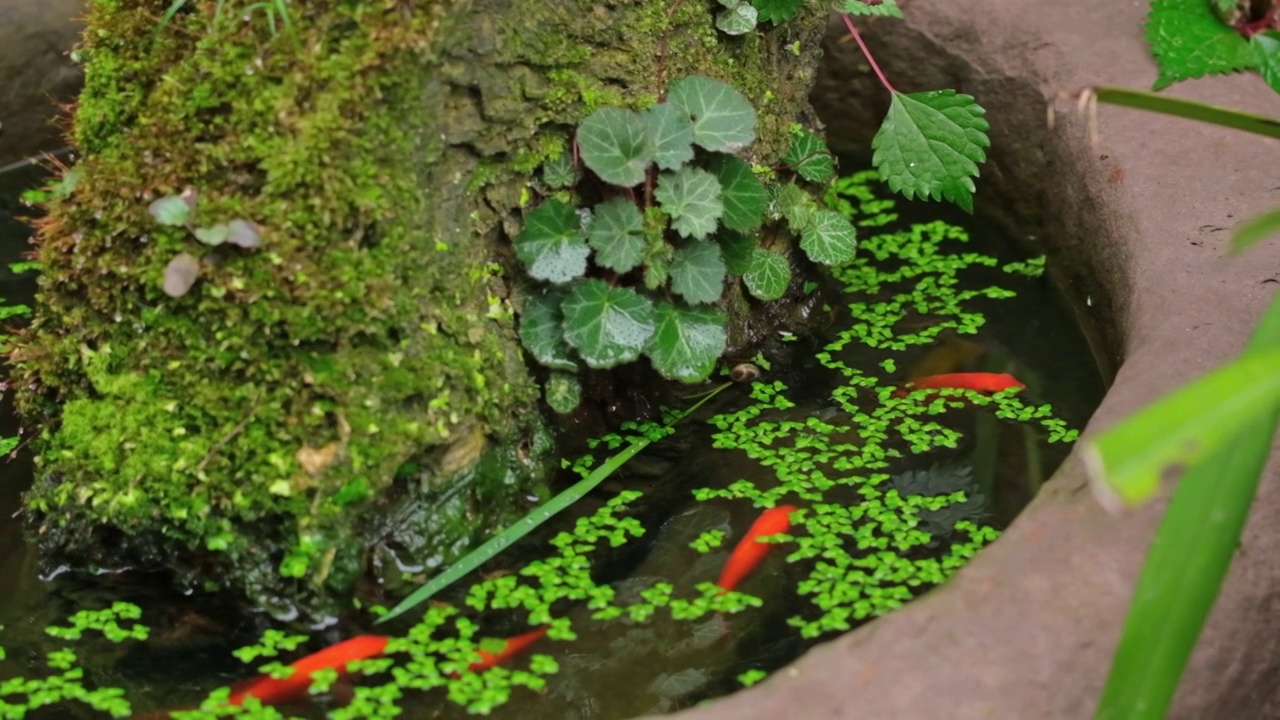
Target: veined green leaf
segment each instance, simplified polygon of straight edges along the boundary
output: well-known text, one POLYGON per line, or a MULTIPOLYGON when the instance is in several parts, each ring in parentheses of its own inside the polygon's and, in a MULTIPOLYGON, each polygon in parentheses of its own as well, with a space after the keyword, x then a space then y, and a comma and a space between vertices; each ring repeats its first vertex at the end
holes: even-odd
POLYGON ((749 267, 742 277, 749 291, 756 298, 767 301, 781 298, 791 281, 792 273, 788 260, 778 253, 756 247, 752 252, 749 267))
POLYGON ((564 317, 565 338, 591 368, 605 368, 632 361, 639 357, 654 330, 652 303, 629 288, 621 287, 613 288, 599 279, 587 279, 575 284, 561 306, 564 317))
POLYGON ((1260 74, 1273 90, 1280 93, 1280 31, 1268 30, 1252 37, 1249 42, 1254 54, 1260 74))
POLYGON ((1176 82, 1211 74, 1228 73, 1254 67, 1256 60, 1252 49, 1236 30, 1222 22, 1206 0, 1154 0, 1151 4, 1146 27, 1146 38, 1157 61, 1159 76, 1153 86, 1153 90, 1160 90, 1176 82))
POLYGON ((590 249, 581 231, 581 219, 571 206, 557 200, 549 199, 526 216, 524 226, 514 242, 517 256, 524 263, 531 277, 556 283, 563 283, 585 274, 590 249))
POLYGON ((985 161, 984 148, 990 144, 986 134, 989 125, 983 116, 985 111, 968 95, 957 94, 953 89, 910 94, 894 93, 890 110, 873 140, 873 163, 890 188, 908 198, 947 199, 972 213, 973 177, 978 175, 978 164, 985 161))
POLYGON ((716 152, 707 164, 707 169, 716 177, 722 188, 722 199, 724 207, 723 224, 730 229, 746 233, 754 230, 761 225, 768 202, 768 194, 763 184, 755 175, 747 163, 733 156, 716 152))
POLYGON ((613 185, 631 187, 644 181, 646 168, 655 161, 656 152, 648 124, 640 114, 627 109, 606 107, 597 110, 583 120, 576 133, 580 154, 584 163, 604 181, 613 185))
POLYGON ((519 321, 519 335, 524 346, 539 363, 549 368, 572 371, 578 368, 565 341, 561 309, 564 293, 560 288, 551 288, 526 299, 519 321))
POLYGON ((671 85, 667 97, 667 102, 684 111, 692 121, 694 142, 707 150, 723 152, 735 152, 754 142, 757 117, 754 109, 743 94, 728 84, 708 77, 695 75, 682 78, 671 85))
POLYGON ((840 11, 853 16, 878 16, 902 19, 904 16, 896 0, 881 0, 875 3, 870 3, 863 0, 844 0, 840 6, 840 11))
POLYGON ((720 185, 713 174, 701 169, 687 166, 673 172, 663 172, 659 179, 655 194, 663 209, 672 219, 672 226, 682 237, 702 239, 714 232, 724 211, 720 185))
POLYGON ((716 14, 716 28, 729 35, 742 35, 756 28, 758 14, 756 8, 744 0, 720 0, 725 9, 716 14))
POLYGON ((815 134, 801 128, 794 128, 791 134, 791 143, 782 161, 810 182, 825 183, 834 176, 834 159, 830 153, 825 142, 815 134))
POLYGON ((708 240, 692 242, 677 251, 673 259, 670 270, 672 290, 683 297, 689 304, 699 304, 716 302, 722 295, 726 270, 720 248, 715 242, 708 240))
POLYGON ((559 372, 554 372, 548 377, 544 390, 544 396, 551 409, 560 414, 567 414, 576 409, 581 400, 582 387, 577 377, 571 374, 559 372))
POLYGON ((727 273, 741 276, 750 268, 753 251, 758 247, 758 239, 753 235, 746 235, 730 230, 725 230, 717 234, 716 239, 720 245, 727 273))
POLYGON ((803 232, 808 226, 814 213, 819 209, 815 200, 804 190, 794 183, 787 183, 778 188, 776 200, 778 212, 786 219, 789 229, 797 233, 803 232))
POLYGON ((646 242, 643 224, 644 218, 634 204, 624 198, 614 198, 595 206, 593 217, 588 227, 588 240, 595 253, 595 263, 619 273, 625 273, 640 264, 644 257, 646 242))
POLYGON ((644 110, 644 116, 655 152, 656 163, 660 169, 673 170, 692 160, 694 156, 693 143, 693 124, 687 113, 668 103, 661 103, 644 110))
POLYGON ((546 160, 543 166, 543 180, 549 188, 559 189, 572 187, 577 179, 571 153, 564 151, 559 154, 546 160))
POLYGON ((661 301, 655 308, 656 328, 646 350, 655 369, 666 378, 688 383, 699 382, 708 378, 726 345, 725 315, 716 308, 685 308, 661 301))
POLYGON ((851 261, 854 257, 856 249, 856 231, 852 224, 843 216, 833 210, 820 210, 813 214, 811 221, 801 236, 800 246, 812 261, 827 265, 840 265, 851 261))

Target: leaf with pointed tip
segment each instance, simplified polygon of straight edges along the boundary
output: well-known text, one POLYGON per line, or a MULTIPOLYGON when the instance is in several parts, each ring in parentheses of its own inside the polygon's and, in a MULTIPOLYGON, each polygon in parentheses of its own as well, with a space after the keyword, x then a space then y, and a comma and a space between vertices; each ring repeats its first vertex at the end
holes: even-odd
POLYGON ((731 155, 716 152, 707 163, 707 170, 716 177, 722 188, 721 198, 724 205, 723 224, 728 228, 742 232, 750 232, 761 225, 768 202, 768 192, 747 163, 731 155))
POLYGON ((792 131, 791 142, 785 155, 783 161, 800 175, 811 182, 824 183, 830 180, 834 175, 834 158, 830 153, 825 142, 815 134, 801 128, 797 128, 792 131))
POLYGON ((588 241, 595 253, 595 263, 619 273, 625 273, 639 265, 644 258, 646 243, 643 224, 643 217, 635 205, 624 198, 611 199, 596 206, 594 215, 587 229, 588 241))
POLYGON ((743 277, 749 291, 754 297, 766 301, 779 299, 785 293, 791 281, 792 271, 786 258, 778 253, 758 247, 753 250, 749 267, 743 277))
POLYGON ((873 163, 891 189, 909 198, 949 199, 970 213, 973 209, 974 177, 978 175, 978 164, 985 161, 984 148, 990 145, 986 132, 989 126, 984 117, 985 112, 969 95, 957 94, 953 89, 909 94, 893 93, 891 107, 873 141, 873 163))
POLYGON ((693 123, 685 112, 668 103, 661 103, 644 110, 644 116, 655 152, 656 163, 662 170, 671 170, 677 168, 693 159, 693 123))
POLYGON ((573 360, 571 351, 564 339, 563 317, 560 309, 565 294, 562 290, 553 288, 526 299, 519 321, 519 335, 524 346, 539 363, 549 368, 560 370, 577 370, 577 363, 573 360))
POLYGON ((584 163, 604 181, 611 184, 626 187, 637 185, 644 180, 646 168, 655 161, 655 150, 648 124, 640 114, 627 109, 607 107, 596 110, 583 121, 576 132, 580 155, 584 163))
POLYGON ((708 77, 694 75, 685 77, 673 83, 668 92, 667 102, 684 111, 693 123, 693 139, 696 144, 710 151, 734 152, 754 142, 757 117, 754 109, 743 94, 728 84, 708 77))
POLYGON ((1176 82, 1211 74, 1228 73, 1254 67, 1256 60, 1248 42, 1234 29, 1221 21, 1206 0, 1155 0, 1151 3, 1146 26, 1146 37, 1159 70, 1159 75, 1152 89, 1160 90, 1176 82))
POLYGON ((670 270, 672 290, 683 297, 690 304, 712 303, 720 299, 723 292, 723 287, 726 271, 719 246, 714 242, 706 240, 692 242, 676 252, 670 270))
POLYGON ((673 172, 665 172, 660 175, 655 194, 663 209, 672 219, 672 226, 682 237, 702 239, 714 232, 724 211, 720 185, 713 174, 699 168, 685 166, 673 172))
POLYGON ((571 206, 551 198, 527 215, 523 228, 514 241, 516 254, 525 265, 531 277, 559 284, 584 275, 590 250, 582 234, 580 218, 571 206))
POLYGON ((725 315, 716 308, 686 308, 660 301, 654 311, 656 329, 645 350, 655 369, 664 377, 688 383, 698 382, 707 379, 726 346, 725 315))
POLYGON ((565 338, 591 368, 606 368, 633 361, 640 355, 654 330, 652 303, 629 288, 621 287, 613 288, 599 279, 588 279, 575 284, 562 304, 564 319, 565 338))
POLYGON ((854 257, 856 249, 856 232, 854 226, 844 217, 835 211, 823 209, 816 212, 801 237, 800 246, 812 261, 826 265, 840 265, 851 261, 854 257))
POLYGON ((1280 92, 1280 31, 1270 30, 1251 37, 1249 43, 1254 52, 1260 74, 1263 78, 1274 91, 1280 92))

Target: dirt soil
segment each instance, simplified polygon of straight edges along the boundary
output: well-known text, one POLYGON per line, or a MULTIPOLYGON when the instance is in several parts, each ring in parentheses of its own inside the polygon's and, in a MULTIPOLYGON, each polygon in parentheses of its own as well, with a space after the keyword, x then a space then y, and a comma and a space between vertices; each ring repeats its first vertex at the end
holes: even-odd
MULTIPOLYGON (((890 79, 902 92, 947 87, 975 95, 990 113, 993 147, 978 192, 979 210, 1044 243, 1058 279, 1102 328, 1106 355, 1122 361, 1115 384, 1086 429, 1095 434, 1149 401, 1239 353, 1255 322, 1280 285, 1280 242, 1256 249, 1241 259, 1225 257, 1231 226, 1280 203, 1280 142, 1124 109, 1099 107, 1095 147, 1071 102, 1058 101, 1055 128, 1046 127, 1046 108, 1059 93, 1095 83, 1148 89, 1157 75, 1143 40, 1145 2, 961 0, 946 3, 904 3, 910 20, 864 22, 863 32, 890 79)), ((1146 546, 1163 508, 1163 503, 1121 516, 1107 515, 1089 493, 1078 455, 1073 455, 1011 528, 946 586, 888 616, 820 646, 757 687, 677 716, 680 720, 816 718, 1077 719, 1093 716, 1146 546)), ((1280 568, 1280 463, 1275 449, 1227 583, 1184 679, 1171 718, 1280 718, 1280 568)), ((865 147, 885 107, 884 95, 850 42, 836 44, 814 98, 836 145, 865 147)), ((1278 116, 1280 99, 1254 75, 1185 82, 1169 91, 1181 96, 1278 116)))

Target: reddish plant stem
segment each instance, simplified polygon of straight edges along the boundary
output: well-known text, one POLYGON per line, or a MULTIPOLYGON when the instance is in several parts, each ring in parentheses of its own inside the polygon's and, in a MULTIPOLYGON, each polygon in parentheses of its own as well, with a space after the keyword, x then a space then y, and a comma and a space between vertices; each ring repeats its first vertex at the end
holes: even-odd
MULTIPOLYGON (((665 101, 666 87, 665 79, 666 69, 666 56, 669 44, 670 27, 664 28, 664 30, 658 46, 656 62, 656 83, 658 91, 658 102, 665 101)), ((683 4, 684 0, 676 0, 665 14, 669 22, 679 7, 683 4)))
POLYGON ((884 87, 891 93, 898 93, 895 89, 889 82, 884 74, 874 59, 848 14, 842 14, 841 16, 846 26, 884 87))

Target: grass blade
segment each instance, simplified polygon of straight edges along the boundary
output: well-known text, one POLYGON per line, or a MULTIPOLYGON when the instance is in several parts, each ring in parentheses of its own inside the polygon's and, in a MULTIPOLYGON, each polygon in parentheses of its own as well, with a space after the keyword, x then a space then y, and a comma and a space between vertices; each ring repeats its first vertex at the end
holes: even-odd
POLYGON ((1092 88, 1098 101, 1120 106, 1130 107, 1224 126, 1274 138, 1280 138, 1280 120, 1146 91, 1115 87, 1099 86, 1092 88))
MULTIPOLYGON (((545 522, 583 497, 652 442, 652 438, 642 437, 612 456, 585 478, 559 494, 465 556, 411 594, 378 620, 375 624, 386 622, 417 606, 480 566, 545 522)), ((668 423, 669 427, 682 420, 732 383, 724 383, 715 388, 668 423)))
POLYGON ((1242 252, 1257 243, 1269 237, 1280 236, 1280 208, 1247 220, 1239 225, 1233 234, 1230 248, 1231 252, 1236 253, 1242 252))
MULTIPOLYGON (((1201 629, 1216 599, 1234 553, 1280 420, 1280 403, 1273 403, 1269 412, 1259 415, 1189 468, 1181 478, 1149 549, 1096 716, 1097 720, 1156 720, 1164 718, 1201 629)), ((1280 347, 1280 296, 1276 297, 1256 331, 1243 357, 1265 357, 1280 347)), ((1272 374, 1280 374, 1280 365, 1272 365, 1272 374)))

